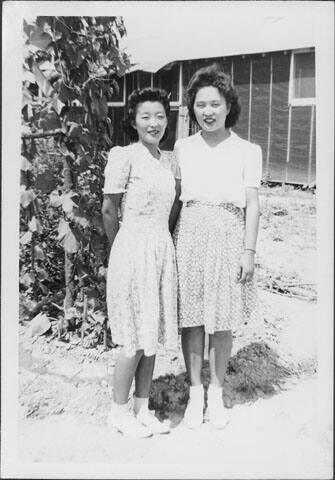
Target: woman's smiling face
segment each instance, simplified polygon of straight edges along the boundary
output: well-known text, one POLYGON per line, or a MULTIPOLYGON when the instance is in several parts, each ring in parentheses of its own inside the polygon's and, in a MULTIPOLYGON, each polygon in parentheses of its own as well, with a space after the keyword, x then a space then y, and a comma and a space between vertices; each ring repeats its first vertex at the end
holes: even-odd
POLYGON ((224 96, 220 94, 219 90, 215 87, 211 86, 206 86, 199 89, 196 95, 193 108, 195 116, 202 130, 209 133, 225 128, 225 124, 226 118, 229 113, 229 109, 224 96))
POLYGON ((164 134, 167 124, 167 116, 163 105, 157 101, 145 101, 145 102, 138 104, 136 111, 135 122, 133 126, 136 130, 140 141, 144 144, 149 146, 158 145, 164 134))

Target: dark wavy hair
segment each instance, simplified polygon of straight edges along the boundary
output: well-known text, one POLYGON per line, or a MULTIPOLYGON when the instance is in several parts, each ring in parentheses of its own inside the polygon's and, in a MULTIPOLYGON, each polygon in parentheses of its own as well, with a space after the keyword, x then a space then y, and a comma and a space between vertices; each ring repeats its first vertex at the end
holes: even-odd
MULTIPOLYGON (((152 102, 157 102, 161 103, 164 108, 167 119, 169 118, 170 110, 170 106, 168 94, 165 90, 157 88, 146 88, 134 90, 129 96, 126 109, 126 116, 122 123, 122 127, 124 131, 132 143, 138 141, 138 134, 132 125, 135 121, 137 110, 139 104, 147 101, 152 102)), ((161 140, 162 143, 168 136, 169 132, 167 127, 161 140)))
POLYGON ((216 87, 224 98, 230 110, 226 118, 225 125, 226 128, 233 127, 237 122, 241 111, 241 107, 238 95, 232 83, 230 76, 226 74, 215 64, 205 67, 204 67, 196 71, 192 77, 187 88, 186 95, 188 109, 191 120, 198 123, 194 113, 194 105, 196 94, 202 87, 211 86, 216 87))

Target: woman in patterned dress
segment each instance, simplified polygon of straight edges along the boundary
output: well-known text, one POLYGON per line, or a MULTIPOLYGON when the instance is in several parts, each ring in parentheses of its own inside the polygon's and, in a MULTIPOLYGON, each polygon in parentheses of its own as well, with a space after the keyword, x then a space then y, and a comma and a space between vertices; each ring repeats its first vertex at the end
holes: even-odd
POLYGON ((175 164, 159 150, 159 144, 165 136, 169 112, 168 94, 163 90, 148 88, 134 91, 129 97, 125 130, 133 143, 125 147, 115 147, 110 150, 105 173, 103 212, 104 225, 111 247, 107 278, 107 306, 113 341, 120 346, 114 372, 113 401, 108 423, 126 436, 145 437, 157 433, 166 433, 170 430, 148 410, 148 400, 158 343, 165 344, 167 348, 176 348, 178 341, 177 316, 177 284, 174 247, 169 228, 169 215, 176 196, 175 183, 175 164), (135 383, 134 413, 128 409, 128 398, 133 378, 135 383))
POLYGON ((190 397, 183 421, 189 427, 197 427, 203 422, 204 400, 204 390, 201 381, 201 370, 204 352, 204 333, 209 334, 209 350, 210 382, 207 399, 209 421, 217 428, 222 428, 227 422, 227 414, 223 404, 222 388, 232 345, 232 331, 240 328, 256 314, 256 292, 253 278, 255 249, 259 222, 259 208, 258 189, 261 180, 262 156, 260 147, 242 139, 230 130, 238 120, 240 109, 237 95, 229 77, 214 65, 197 71, 190 81, 187 91, 187 99, 190 118, 200 126, 200 131, 194 135, 177 141, 175 147, 175 154, 180 171, 182 208, 174 236, 175 241, 179 289, 178 295, 179 325, 182 329, 182 347, 190 385, 190 397))

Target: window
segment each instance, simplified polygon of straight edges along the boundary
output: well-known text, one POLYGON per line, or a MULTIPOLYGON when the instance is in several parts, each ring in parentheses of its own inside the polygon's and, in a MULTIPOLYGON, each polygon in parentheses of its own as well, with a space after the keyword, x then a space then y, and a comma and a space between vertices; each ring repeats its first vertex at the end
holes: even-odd
POLYGON ((303 105, 310 105, 315 104, 315 52, 314 51, 300 51, 292 52, 291 65, 290 92, 290 104, 294 106, 303 105))
POLYGON ((147 72, 141 71, 139 71, 138 74, 138 88, 142 88, 151 87, 151 80, 152 74, 147 72))
POLYGON ((119 87, 119 92, 117 93, 115 88, 112 98, 108 103, 109 106, 124 106, 125 104, 125 76, 124 76, 120 78, 116 77, 114 79, 117 83, 119 87))
POLYGON ((153 86, 164 89, 170 94, 170 101, 173 107, 173 104, 178 105, 180 102, 180 65, 177 63, 173 63, 163 68, 153 75, 153 86))

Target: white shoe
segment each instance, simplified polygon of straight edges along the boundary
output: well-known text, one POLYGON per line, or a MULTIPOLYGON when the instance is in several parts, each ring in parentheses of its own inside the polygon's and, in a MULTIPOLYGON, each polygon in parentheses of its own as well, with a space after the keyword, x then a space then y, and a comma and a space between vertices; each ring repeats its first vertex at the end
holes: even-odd
POLYGON ((109 426, 115 429, 119 432, 126 436, 134 438, 146 438, 152 436, 152 431, 144 425, 136 418, 129 412, 116 415, 112 409, 108 415, 108 419, 107 421, 109 426))
POLYGON ((184 416, 184 423, 187 428, 192 428, 192 429, 200 427, 203 422, 203 414, 204 406, 203 402, 197 401, 190 399, 186 408, 184 416))
POLYGON ((147 408, 141 408, 136 418, 140 423, 149 429, 152 433, 157 434, 165 434, 170 433, 170 429, 169 425, 165 422, 161 422, 155 415, 154 411, 150 410, 147 408))
POLYGON ((219 429, 223 429, 229 422, 229 416, 227 410, 222 403, 214 407, 210 409, 208 406, 207 413, 209 421, 209 422, 214 428, 219 429))

